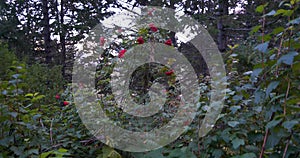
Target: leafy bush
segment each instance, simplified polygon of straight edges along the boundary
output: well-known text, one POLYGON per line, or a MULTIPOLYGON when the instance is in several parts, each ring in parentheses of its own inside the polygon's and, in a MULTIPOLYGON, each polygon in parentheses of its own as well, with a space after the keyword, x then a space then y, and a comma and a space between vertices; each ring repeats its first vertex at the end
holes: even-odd
POLYGON ((42 100, 44 104, 50 104, 56 101, 54 96, 63 92, 64 85, 65 85, 63 77, 61 71, 62 67, 60 66, 54 66, 50 68, 45 65, 38 64, 34 64, 34 65, 29 66, 26 75, 28 76, 25 80, 26 84, 30 85, 29 90, 27 91, 32 93, 37 91, 45 95, 45 98, 43 99, 42 100))
MULTIPOLYGON (((299 157, 300 151, 300 57, 299 53, 300 47, 300 39, 299 0, 282 1, 280 8, 268 8, 268 3, 257 7, 258 14, 262 14, 262 22, 268 19, 281 18, 279 22, 271 26, 259 25, 253 28, 244 46, 230 46, 225 56, 228 80, 227 92, 225 106, 215 126, 206 136, 199 138, 197 132, 210 98, 210 76, 200 76, 199 81, 202 95, 199 101, 199 110, 195 119, 186 132, 174 142, 162 148, 150 152, 140 153, 129 153, 112 149, 106 146, 91 135, 82 123, 72 100, 70 85, 63 87, 64 83, 61 73, 61 67, 57 66, 52 68, 37 64, 29 66, 17 60, 13 53, 9 51, 1 42, 0 47, 0 62, 2 62, 0 84, 0 157, 61 157, 65 156, 76 157, 96 156, 101 157, 134 157, 138 158, 161 157, 217 157, 251 158, 260 157, 299 157)), ((110 77, 116 57, 109 54, 103 58, 96 74, 97 86, 101 93, 106 94, 105 99, 114 100, 109 88, 110 77)), ((149 37, 148 29, 143 29, 131 38, 117 36, 124 38, 119 48, 128 48, 137 38, 140 45, 149 38, 141 39, 140 36, 149 37)), ((107 114, 121 124, 136 121, 126 115, 119 115, 120 111, 107 107, 107 114), (116 119, 118 115, 121 119, 116 119)), ((174 79, 171 72, 164 67, 153 68, 152 66, 139 68, 170 75, 170 81, 174 79)), ((132 79, 142 86, 144 74, 137 70, 132 79)), ((157 34, 158 41, 165 41, 167 32, 162 30, 162 34, 157 34)), ((177 95, 171 88, 167 91, 171 99, 177 95)), ((166 123, 169 119, 161 119, 159 123, 166 123)), ((143 93, 136 98, 143 101, 143 93)), ((175 87, 174 81, 169 84, 175 87)))

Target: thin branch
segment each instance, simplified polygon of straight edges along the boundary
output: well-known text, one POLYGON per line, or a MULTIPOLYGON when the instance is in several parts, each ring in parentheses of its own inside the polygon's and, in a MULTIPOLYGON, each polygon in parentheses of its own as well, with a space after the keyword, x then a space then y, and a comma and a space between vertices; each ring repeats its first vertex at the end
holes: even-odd
MULTIPOLYGON (((261 41, 262 39, 261 43, 262 43, 266 42, 264 41, 265 31, 265 27, 266 19, 267 18, 263 17, 262 22, 262 29, 261 27, 262 31, 262 37, 261 41)), ((263 52, 261 53, 262 59, 262 67, 264 70, 265 65, 264 67, 264 53, 263 52)), ((265 14, 265 10, 264 9, 263 14, 265 14)), ((263 76, 263 80, 265 77, 266 76, 263 76)))
POLYGON ((53 118, 52 118, 50 126, 50 133, 49 131, 50 135, 50 139, 52 145, 53 143, 53 134, 52 130, 53 122, 53 118))
POLYGON ((40 123, 42 127, 43 129, 44 127, 44 125, 42 119, 39 119, 40 123))
POLYGON ((263 158, 264 150, 265 152, 265 147, 269 133, 269 129, 267 129, 265 134, 263 144, 261 149, 260 156, 259 158, 263 158))
POLYGON ((63 145, 63 143, 59 143, 59 144, 52 145, 52 146, 48 148, 43 150, 43 152, 50 151, 51 149, 59 147, 63 145))
POLYGON ((126 3, 127 5, 131 5, 132 7, 132 9, 131 10, 126 7, 125 8, 122 4, 118 5, 118 8, 121 8, 125 10, 138 15, 141 15, 139 14, 138 13, 133 11, 133 10, 135 6, 134 4, 131 4, 122 0, 118 0, 122 2, 122 3, 126 3))
POLYGON ((290 136, 289 136, 286 144, 282 158, 285 158, 286 156, 287 151, 291 138, 293 134, 293 130, 290 136))
POLYGON ((224 28, 224 30, 235 31, 250 31, 253 29, 249 28, 224 28))
POLYGON ((289 93, 290 89, 290 83, 291 83, 289 79, 287 77, 288 82, 288 86, 286 92, 284 103, 283 107, 284 105, 283 109, 284 108, 283 114, 284 114, 285 117, 286 113, 286 106, 287 102, 286 104, 289 93))
MULTIPOLYGON (((266 131, 263 142, 260 154, 260 157, 258 158, 263 158, 264 150, 265 152, 265 147, 269 134, 269 129, 266 129, 266 131)), ((275 113, 273 112, 270 120, 272 120, 274 117, 275 113)))

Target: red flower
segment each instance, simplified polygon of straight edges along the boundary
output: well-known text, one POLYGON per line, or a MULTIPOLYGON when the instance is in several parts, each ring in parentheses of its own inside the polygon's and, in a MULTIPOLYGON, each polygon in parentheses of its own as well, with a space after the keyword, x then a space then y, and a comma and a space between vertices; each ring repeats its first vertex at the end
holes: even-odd
POLYGON ((171 46, 172 46, 172 41, 173 40, 169 39, 165 41, 165 44, 171 46))
POLYGON ((99 42, 100 42, 100 46, 104 46, 104 45, 106 41, 104 37, 100 37, 99 42))
POLYGON ((154 7, 152 10, 148 11, 148 15, 151 16, 152 16, 155 9, 154 7))
POLYGON ((144 40, 142 36, 140 36, 137 40, 138 45, 139 44, 143 44, 144 42, 144 40))
POLYGON ((169 76, 173 74, 174 72, 175 71, 171 70, 164 73, 168 76, 169 76))
POLYGON ((79 81, 78 86, 80 89, 84 88, 84 85, 81 81, 80 83, 79 81))
POLYGON ((123 31, 122 27, 121 29, 120 27, 117 31, 118 33, 122 33, 123 31))
POLYGON ((153 32, 157 32, 158 30, 158 29, 152 22, 150 25, 149 23, 150 30, 153 32))
POLYGON ((184 126, 188 126, 190 122, 187 120, 188 121, 184 121, 183 124, 184 126))
POLYGON ((63 104, 65 106, 69 105, 69 102, 68 101, 64 101, 63 104))
POLYGON ((60 99, 60 95, 58 94, 56 94, 55 98, 58 99, 60 99))
POLYGON ((119 58, 123 58, 125 53, 126 53, 126 51, 128 50, 124 49, 120 51, 118 56, 119 58))

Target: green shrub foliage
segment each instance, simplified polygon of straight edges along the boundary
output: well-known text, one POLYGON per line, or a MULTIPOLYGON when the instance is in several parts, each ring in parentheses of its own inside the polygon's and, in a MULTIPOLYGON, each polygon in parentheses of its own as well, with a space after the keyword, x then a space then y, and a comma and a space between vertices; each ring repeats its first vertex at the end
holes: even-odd
MULTIPOLYGON (((110 148, 99 141, 91 135, 82 123, 72 102, 71 86, 66 83, 61 75, 61 66, 55 66, 51 68, 40 64, 29 65, 17 59, 13 52, 10 52, 4 44, 0 43, 0 129, 0 157, 112 157, 161 158, 165 157, 170 158, 180 157, 185 158, 203 158, 212 157, 219 158, 223 157, 246 158, 286 157, 295 158, 300 156, 300 29, 299 0, 282 1, 277 8, 268 3, 257 6, 255 14, 261 16, 260 24, 253 27, 246 40, 233 46, 228 46, 228 51, 224 53, 228 79, 225 106, 212 130, 204 137, 198 138, 199 126, 209 104, 210 94, 210 77, 198 74, 201 94, 197 116, 186 132, 175 141, 167 146, 150 152, 140 153, 129 153, 110 148), (275 19, 276 23, 267 23, 275 19)), ((110 93, 109 82, 114 63, 118 57, 108 53, 101 60, 96 74, 97 88, 105 98, 112 101, 113 97, 110 93)), ((134 118, 124 114, 119 109, 106 107, 107 114, 119 125, 128 128, 126 123, 130 122, 140 124, 134 127, 134 130, 139 130, 145 122, 164 125, 172 116, 160 117, 138 122, 134 118)), ((145 41, 149 39, 160 41, 168 40, 168 32, 164 30, 156 34, 155 38, 148 34, 148 29, 140 31, 129 38, 119 35, 124 41, 116 47, 129 49, 138 37, 143 36, 145 41)), ((140 88, 150 86, 142 81, 147 77, 140 71, 136 71, 132 78, 140 88)), ((168 71, 166 67, 149 65, 139 69, 163 74, 168 71)), ((169 76, 170 80, 166 82, 174 88, 167 90, 170 100, 178 95, 176 91, 176 82, 169 76)), ((145 102, 144 91, 137 90, 137 102, 145 102)), ((141 39, 138 43, 145 43, 141 39)))

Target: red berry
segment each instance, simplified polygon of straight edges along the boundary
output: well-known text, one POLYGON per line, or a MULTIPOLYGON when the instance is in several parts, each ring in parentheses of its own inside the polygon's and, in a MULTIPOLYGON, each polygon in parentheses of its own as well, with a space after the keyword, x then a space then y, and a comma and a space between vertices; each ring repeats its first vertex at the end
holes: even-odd
POLYGON ((171 46, 172 46, 172 41, 173 40, 169 39, 165 41, 165 44, 171 46))
POLYGON ((168 76, 169 76, 173 74, 174 72, 175 71, 171 70, 164 73, 168 76))
POLYGON ((104 46, 104 45, 106 41, 104 37, 100 37, 99 42, 100 42, 100 46, 104 46))
POLYGON ((56 99, 60 99, 60 95, 58 93, 55 97, 56 99))
POLYGON ((69 105, 69 102, 68 101, 64 101, 63 104, 65 106, 69 105))
POLYGON ((120 51, 118 56, 119 58, 123 58, 127 50, 125 49, 124 49, 120 51))
POLYGON ((152 22, 150 25, 149 23, 150 30, 153 32, 157 32, 158 30, 158 29, 152 22))
POLYGON ((138 45, 139 44, 143 44, 144 42, 144 40, 142 36, 140 36, 137 40, 138 45))

